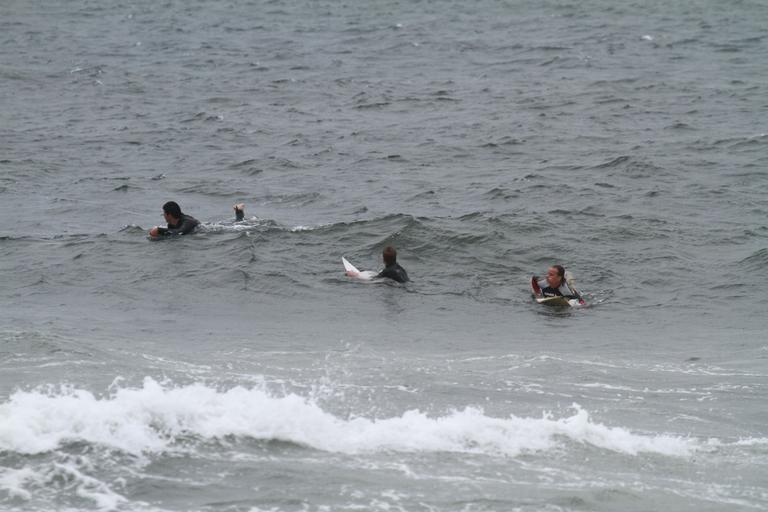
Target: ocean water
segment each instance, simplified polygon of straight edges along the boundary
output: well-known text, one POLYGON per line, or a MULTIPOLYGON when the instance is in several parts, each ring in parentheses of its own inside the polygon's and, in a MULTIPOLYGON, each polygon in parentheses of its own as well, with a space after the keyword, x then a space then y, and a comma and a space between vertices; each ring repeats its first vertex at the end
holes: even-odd
POLYGON ((455 1, 92 1, 5 0, 0 6, 0 509, 11 511, 87 510, 114 511, 748 511, 768 509, 768 124, 768 5, 762 2, 455 1), (530 299, 529 279, 557 262, 567 267, 588 299, 587 308, 562 310, 539 306, 530 299), (341 255, 362 269, 380 269, 382 248, 393 244, 413 281, 404 285, 360 283, 344 276, 341 255), (160 206, 170 199, 204 223, 197 234, 153 243, 146 230, 163 222, 160 206), (233 223, 232 203, 246 202, 246 221, 233 223))

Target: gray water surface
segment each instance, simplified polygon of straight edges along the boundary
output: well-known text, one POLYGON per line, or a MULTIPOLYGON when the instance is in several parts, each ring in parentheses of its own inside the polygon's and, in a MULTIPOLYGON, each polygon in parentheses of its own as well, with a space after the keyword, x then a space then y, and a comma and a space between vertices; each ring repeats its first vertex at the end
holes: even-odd
POLYGON ((760 510, 768 507, 768 329, 765 324, 768 251, 768 7, 759 2, 471 2, 113 2, 10 1, 0 6, 0 507, 6 510, 233 511, 363 510, 450 511, 760 510), (531 301, 528 282, 556 262, 573 272, 590 305, 577 311, 544 308, 531 301), (406 285, 359 283, 343 276, 342 254, 362 269, 379 269, 381 249, 393 244, 413 281, 406 285), (197 234, 152 243, 146 230, 163 222, 160 206, 170 199, 204 223, 197 234), (246 202, 246 222, 233 223, 231 204, 246 202))

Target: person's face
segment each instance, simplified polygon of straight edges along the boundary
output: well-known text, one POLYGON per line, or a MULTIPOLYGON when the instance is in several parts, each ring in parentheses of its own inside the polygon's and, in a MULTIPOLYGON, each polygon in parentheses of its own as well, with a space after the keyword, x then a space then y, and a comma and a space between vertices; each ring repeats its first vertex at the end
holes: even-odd
POLYGON ((560 286, 562 279, 559 275, 557 269, 553 267, 550 267, 547 272, 547 276, 546 278, 548 283, 551 287, 556 288, 560 286))
POLYGON ((174 224, 177 219, 171 215, 171 214, 164 211, 163 210, 163 215, 167 223, 172 224, 174 224))

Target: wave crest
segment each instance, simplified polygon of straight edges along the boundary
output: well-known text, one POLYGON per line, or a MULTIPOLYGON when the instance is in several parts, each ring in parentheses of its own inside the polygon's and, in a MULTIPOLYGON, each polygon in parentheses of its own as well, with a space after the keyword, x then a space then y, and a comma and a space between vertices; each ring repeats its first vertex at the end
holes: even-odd
POLYGON ((478 407, 450 411, 441 416, 431 416, 417 410, 406 411, 402 415, 382 419, 361 417, 341 418, 323 410, 315 401, 293 394, 274 396, 265 389, 240 387, 218 390, 200 382, 178 387, 146 377, 141 387, 116 389, 101 399, 89 391, 67 387, 16 392, 0 406, 0 450, 26 454, 37 454, 55 450, 70 442, 87 442, 133 454, 156 453, 171 448, 177 439, 195 437, 207 440, 232 436, 293 443, 324 451, 348 454, 385 451, 406 452, 451 452, 514 456, 527 452, 546 451, 562 446, 563 442, 587 443, 599 448, 630 455, 645 452, 687 457, 701 445, 697 440, 667 435, 639 435, 620 427, 610 427, 592 421, 587 411, 575 404, 573 416, 556 419, 546 415, 540 418, 524 418, 511 415, 506 418, 489 417, 478 407))

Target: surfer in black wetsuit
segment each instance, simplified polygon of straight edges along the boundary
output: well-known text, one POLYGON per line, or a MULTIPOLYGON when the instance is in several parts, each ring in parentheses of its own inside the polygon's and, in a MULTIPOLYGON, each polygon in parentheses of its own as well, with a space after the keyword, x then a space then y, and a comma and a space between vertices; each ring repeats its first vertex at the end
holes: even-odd
POLYGON ((564 267, 560 265, 554 265, 549 268, 545 278, 541 279, 534 275, 534 279, 541 291, 541 294, 545 297, 563 296, 567 299, 576 299, 583 300, 581 296, 568 281, 564 267))
POLYGON ((403 267, 396 263, 397 254, 394 247, 388 246, 383 250, 383 257, 385 268, 376 276, 380 278, 388 278, 400 283, 404 283, 409 281, 407 273, 403 267))
POLYGON ((235 220, 236 222, 240 222, 244 220, 244 215, 245 215, 244 211, 245 205, 244 203, 239 203, 234 205, 233 204, 233 208, 235 213, 235 220))
POLYGON ((153 227, 149 232, 149 237, 156 238, 166 236, 189 234, 194 231, 196 227, 200 224, 198 220, 181 212, 180 206, 176 202, 170 201, 163 204, 163 213, 167 224, 167 228, 159 227, 153 227))

